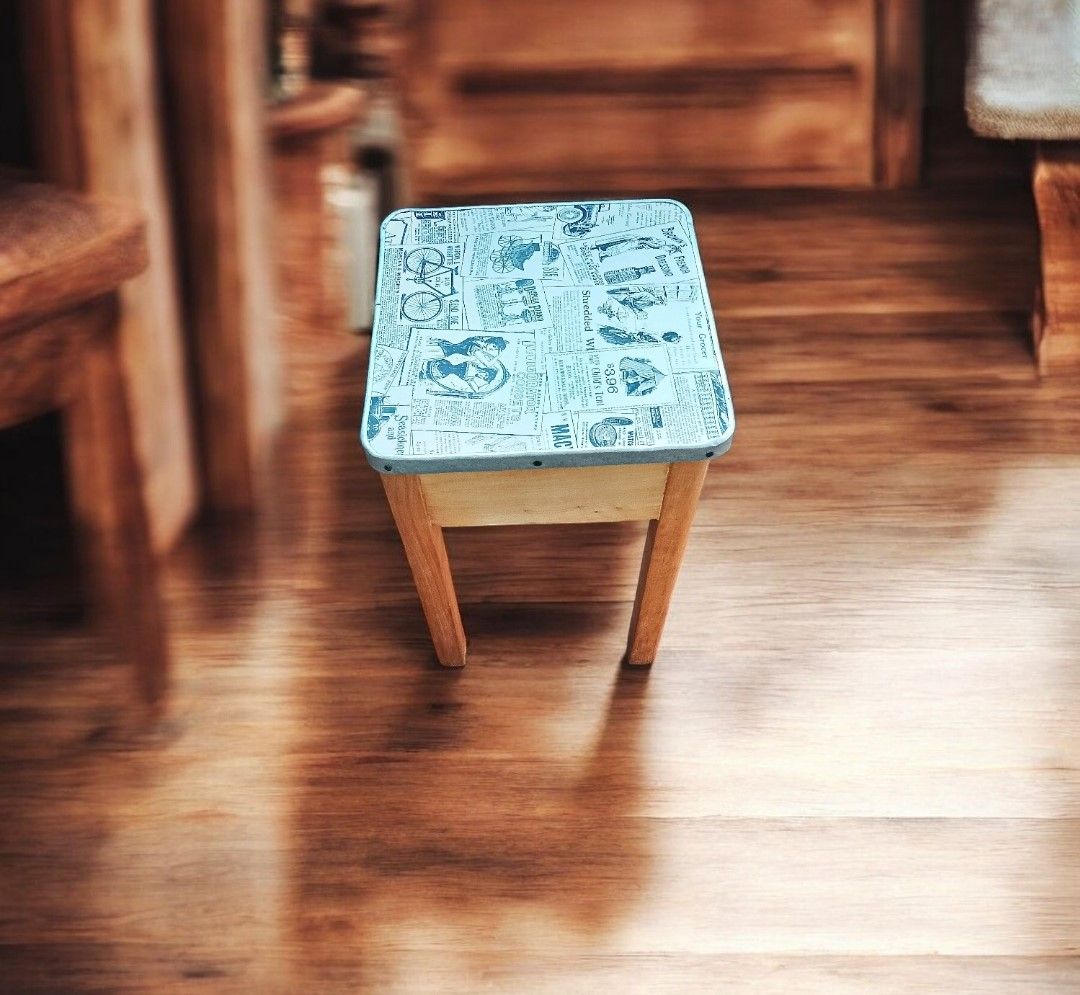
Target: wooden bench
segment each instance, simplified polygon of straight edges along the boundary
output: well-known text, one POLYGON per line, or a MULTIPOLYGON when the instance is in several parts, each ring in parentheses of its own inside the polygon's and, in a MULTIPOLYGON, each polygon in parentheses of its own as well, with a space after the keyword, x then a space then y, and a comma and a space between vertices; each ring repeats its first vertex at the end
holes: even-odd
POLYGON ((968 67, 966 102, 969 123, 975 132, 984 137, 1037 141, 1034 171, 1034 190, 1041 240, 1041 286, 1037 288, 1033 322, 1034 349, 1040 371, 1080 366, 1080 2, 1076 0, 977 0, 974 9, 971 51, 968 67))

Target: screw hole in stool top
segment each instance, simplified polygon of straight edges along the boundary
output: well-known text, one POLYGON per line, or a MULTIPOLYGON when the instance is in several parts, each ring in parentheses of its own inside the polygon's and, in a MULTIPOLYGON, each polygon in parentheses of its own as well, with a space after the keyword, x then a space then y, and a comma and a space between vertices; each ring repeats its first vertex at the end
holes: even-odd
POLYGON ((390 471, 392 470, 392 466, 388 464, 383 466, 385 471, 390 471))
POLYGON ((536 460, 537 461, 533 461, 533 466, 538 467, 542 466, 542 461, 536 460))
POLYGON ((714 456, 714 452, 712 451, 707 451, 706 454, 706 458, 710 458, 714 456))

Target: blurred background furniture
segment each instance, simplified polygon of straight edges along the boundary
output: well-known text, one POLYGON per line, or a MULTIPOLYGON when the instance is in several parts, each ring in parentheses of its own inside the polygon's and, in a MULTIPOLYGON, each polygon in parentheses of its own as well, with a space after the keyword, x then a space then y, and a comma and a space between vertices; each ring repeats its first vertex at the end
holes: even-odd
POLYGON ((687 190, 719 186, 897 186, 915 183, 919 177, 922 92, 921 4, 915 0, 764 0, 753 3, 700 0, 658 5, 647 0, 556 0, 527 7, 470 0, 413 0, 402 5, 402 42, 394 58, 403 111, 411 202, 488 193, 687 190))
POLYGON ((968 69, 966 104, 972 130, 989 138, 1038 140, 1035 153, 1034 190, 1041 240, 1041 284, 1037 289, 1032 323, 1035 354, 1041 372, 1080 365, 1080 56, 1080 5, 1074 0, 1051 0, 1035 5, 1022 0, 981 0, 975 5, 972 29, 973 46, 968 69))
POLYGON ((269 84, 266 44, 266 4, 261 0, 188 0, 158 3, 171 151, 176 176, 177 224, 185 270, 188 314, 200 418, 207 503, 218 510, 244 510, 256 506, 263 471, 284 413, 273 277, 268 156, 264 103, 269 84))
POLYGON ((399 5, 393 0, 323 0, 314 4, 311 13, 311 76, 317 80, 339 82, 345 80, 364 95, 364 113, 350 130, 349 141, 353 165, 348 186, 338 185, 329 193, 344 218, 352 278, 349 283, 349 325, 359 332, 370 328, 375 287, 375 255, 379 220, 403 204, 403 169, 397 100, 392 75, 394 56, 401 44, 399 5))
MULTIPOLYGON (((283 320, 299 329, 329 333, 352 328, 348 292, 350 281, 358 280, 361 260, 353 257, 347 235, 348 214, 342 210, 353 184, 351 129, 365 109, 363 94, 351 86, 309 82, 295 95, 272 102, 267 113, 271 137, 275 205, 274 218, 280 309, 283 320)), ((372 262, 372 253, 367 253, 367 264, 372 262)))
POLYGON ((195 514, 200 496, 176 258, 168 171, 163 148, 163 128, 157 96, 158 85, 151 0, 26 0, 22 3, 28 122, 33 141, 33 168, 44 180, 89 193, 122 196, 138 205, 146 220, 148 266, 120 289, 119 331, 138 452, 145 469, 146 505, 157 550, 171 546, 195 514))
POLYGON ((380 79, 389 76, 400 40, 396 17, 401 4, 392 0, 324 0, 319 7, 313 40, 312 65, 314 75, 363 79, 380 79))
MULTIPOLYGON (((403 5, 395 0, 321 0, 312 10, 311 74, 315 79, 339 81, 346 78, 364 93, 365 112, 350 136, 363 198, 376 197, 376 222, 404 203, 404 184, 397 97, 393 75, 394 64, 402 42, 400 18, 403 5)), ((355 283, 354 324, 358 327, 370 327, 370 299, 373 294, 374 255, 361 249, 374 244, 359 224, 350 227, 358 244, 353 255, 363 263, 363 278, 355 283)))
POLYGON ((94 596, 106 608, 128 656, 136 668, 140 693, 150 703, 160 698, 166 682, 168 654, 140 457, 130 414, 121 334, 123 307, 117 292, 122 283, 145 269, 149 255, 144 222, 134 210, 111 203, 90 201, 68 191, 0 179, 0 428, 54 409, 63 410, 63 435, 73 513, 82 538, 94 596))

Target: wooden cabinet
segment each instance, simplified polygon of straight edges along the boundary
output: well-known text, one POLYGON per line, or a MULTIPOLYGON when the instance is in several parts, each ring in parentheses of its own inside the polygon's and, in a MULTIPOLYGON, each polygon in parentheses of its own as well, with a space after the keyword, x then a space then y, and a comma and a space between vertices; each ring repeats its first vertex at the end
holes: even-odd
POLYGON ((913 0, 679 0, 662 4, 644 0, 548 0, 544 4, 488 3, 483 0, 416 0, 402 10, 403 43, 397 63, 414 197, 533 191, 635 190, 772 185, 853 186, 909 183, 917 174, 921 84, 919 4, 913 0))

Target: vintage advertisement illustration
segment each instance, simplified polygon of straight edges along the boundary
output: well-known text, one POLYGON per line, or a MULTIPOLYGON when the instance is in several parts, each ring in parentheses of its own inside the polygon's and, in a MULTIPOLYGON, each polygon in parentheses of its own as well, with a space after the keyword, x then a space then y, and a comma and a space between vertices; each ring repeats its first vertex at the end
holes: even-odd
POLYGON ((689 248, 691 235, 678 220, 666 224, 628 231, 612 232, 569 243, 564 247, 564 260, 576 283, 612 286, 628 283, 652 284, 685 280, 692 273, 693 255, 689 248))
POLYGON ((459 333, 448 338, 416 328, 413 332, 402 376, 402 385, 411 387, 412 425, 413 430, 446 430, 534 436, 539 433, 542 411, 542 378, 538 363, 538 345, 536 332, 494 334, 470 332, 459 333))
POLYGON ((490 457, 536 454, 679 448, 712 445, 730 431, 731 411, 698 251, 687 211, 672 200, 644 200, 396 211, 383 225, 376 313, 362 435, 370 454, 378 459, 490 457))

